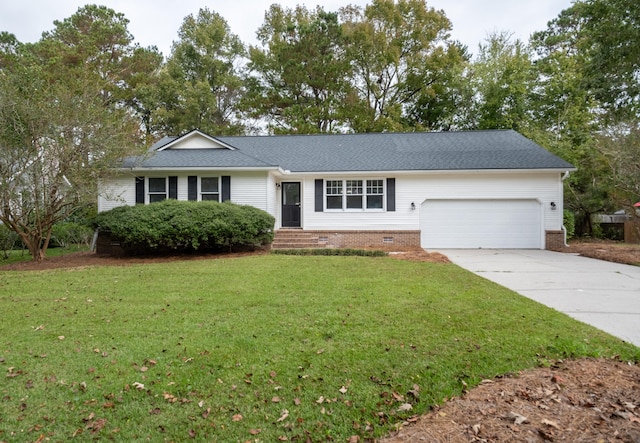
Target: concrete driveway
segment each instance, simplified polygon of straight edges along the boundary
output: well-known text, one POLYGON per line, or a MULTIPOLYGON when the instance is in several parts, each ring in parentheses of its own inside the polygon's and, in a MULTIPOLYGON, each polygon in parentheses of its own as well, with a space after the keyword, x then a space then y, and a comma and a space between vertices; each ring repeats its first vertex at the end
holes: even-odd
POLYGON ((437 251, 447 256, 454 263, 476 274, 566 314, 578 320, 591 325, 633 344, 640 347, 640 267, 619 264, 582 257, 574 254, 561 253, 542 250, 493 250, 489 249, 457 250, 450 249, 437 251))

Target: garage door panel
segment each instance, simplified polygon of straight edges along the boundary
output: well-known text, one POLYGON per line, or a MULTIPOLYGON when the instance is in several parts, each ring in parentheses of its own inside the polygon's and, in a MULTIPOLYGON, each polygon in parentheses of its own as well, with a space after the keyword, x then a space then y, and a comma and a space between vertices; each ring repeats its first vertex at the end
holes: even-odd
POLYGON ((420 222, 422 246, 426 248, 532 248, 539 249, 541 245, 541 206, 537 200, 427 200, 421 205, 420 222))

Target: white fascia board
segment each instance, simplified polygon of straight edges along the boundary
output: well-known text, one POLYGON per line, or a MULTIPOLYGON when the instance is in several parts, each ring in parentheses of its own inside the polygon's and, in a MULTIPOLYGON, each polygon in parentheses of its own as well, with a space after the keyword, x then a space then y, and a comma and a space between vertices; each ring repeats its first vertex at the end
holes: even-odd
POLYGON ((223 142, 218 139, 203 132, 198 130, 194 130, 175 139, 163 146, 156 150, 156 152, 160 152, 170 148, 175 145, 195 136, 200 136, 218 145, 223 148, 231 150, 236 150, 236 148, 223 142))
POLYGON ((274 167, 199 167, 195 166, 193 167, 157 167, 135 168, 118 168, 119 171, 128 172, 141 172, 150 171, 157 172, 161 171, 172 172, 205 171, 268 171, 277 170, 280 168, 274 167))
POLYGON ((577 168, 547 168, 543 169, 482 169, 460 170, 388 170, 366 171, 325 171, 303 172, 292 171, 287 173, 294 175, 307 176, 330 175, 351 175, 355 176, 359 175, 363 176, 380 175, 417 175, 432 174, 436 175, 457 174, 474 174, 485 173, 496 174, 503 173, 507 174, 520 173, 556 173, 575 172, 577 168))

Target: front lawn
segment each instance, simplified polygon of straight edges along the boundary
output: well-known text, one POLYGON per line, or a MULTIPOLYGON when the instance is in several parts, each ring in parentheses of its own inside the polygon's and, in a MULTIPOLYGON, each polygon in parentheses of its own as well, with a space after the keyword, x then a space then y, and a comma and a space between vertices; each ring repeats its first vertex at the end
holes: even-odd
POLYGON ((640 361, 639 349, 449 264, 417 263, 386 258, 352 257, 307 257, 264 255, 250 257, 34 272, 0 271, 0 366, 4 373, 0 389, 0 441, 109 441, 346 441, 353 435, 362 440, 384 435, 398 423, 488 378, 568 357, 611 356, 640 361))

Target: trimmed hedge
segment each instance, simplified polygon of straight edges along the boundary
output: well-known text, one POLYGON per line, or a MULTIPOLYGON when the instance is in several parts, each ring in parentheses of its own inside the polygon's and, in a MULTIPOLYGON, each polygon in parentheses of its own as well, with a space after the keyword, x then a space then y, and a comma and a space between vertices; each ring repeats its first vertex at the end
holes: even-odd
POLYGON ((342 248, 306 248, 302 249, 272 249, 271 254, 308 256, 312 255, 317 256, 354 256, 377 257, 389 256, 387 252, 380 250, 369 250, 342 248))
POLYGON ((259 246, 271 243, 273 239, 274 218, 266 212, 251 206, 238 205, 230 202, 221 203, 208 201, 203 202, 167 200, 149 205, 123 206, 96 215, 94 225, 101 231, 110 232, 111 238, 118 241, 127 254, 141 254, 174 252, 233 250, 259 246))

